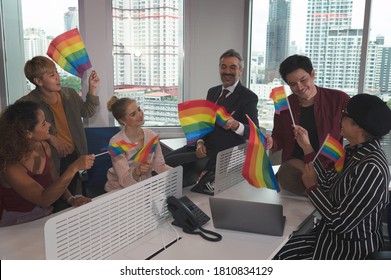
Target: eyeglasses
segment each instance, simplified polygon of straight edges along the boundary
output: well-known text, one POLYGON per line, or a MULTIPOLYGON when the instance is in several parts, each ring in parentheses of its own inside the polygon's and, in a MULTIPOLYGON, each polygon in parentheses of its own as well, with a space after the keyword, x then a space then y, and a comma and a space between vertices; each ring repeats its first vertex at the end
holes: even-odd
POLYGON ((350 114, 349 116, 349 114, 346 110, 342 110, 342 118, 346 117, 351 118, 352 118, 350 114))

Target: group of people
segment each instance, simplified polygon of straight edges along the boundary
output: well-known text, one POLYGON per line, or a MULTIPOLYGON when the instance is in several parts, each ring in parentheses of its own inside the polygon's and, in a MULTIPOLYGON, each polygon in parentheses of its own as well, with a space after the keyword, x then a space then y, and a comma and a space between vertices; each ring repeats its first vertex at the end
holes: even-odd
MULTIPOLYGON (((309 234, 292 237, 276 256, 276 259, 364 259, 371 253, 381 250, 383 246, 381 221, 383 212, 389 202, 388 185, 390 181, 390 174, 386 158, 381 148, 379 139, 391 131, 391 110, 379 97, 366 94, 358 94, 351 98, 342 91, 315 86, 315 71, 309 58, 301 55, 291 55, 280 64, 280 75, 293 92, 288 97, 290 109, 274 115, 274 125, 271 135, 265 135, 268 149, 273 152, 281 151, 281 167, 276 175, 281 187, 301 195, 306 195, 322 217, 320 224, 309 234), (344 137, 348 142, 344 166, 341 172, 337 172, 332 161, 322 156, 316 156, 327 134, 342 142, 344 137)), ((81 118, 91 117, 99 104, 99 98, 96 93, 100 78, 94 70, 89 77, 89 89, 84 101, 73 89, 61 87, 55 64, 48 58, 40 56, 28 61, 25 66, 26 77, 36 86, 34 90, 4 110, 0 118, 0 155, 0 197, 0 227, 26 222, 63 209, 65 204, 76 206, 90 202, 89 198, 76 194, 76 186, 79 170, 91 169, 95 156, 87 154, 87 143, 81 118)), ((208 90, 206 99, 224 107, 231 116, 224 126, 216 125, 213 131, 192 145, 187 145, 163 157, 159 143, 152 157, 147 163, 134 163, 131 159, 135 152, 156 136, 152 130, 142 127, 144 123, 144 113, 134 99, 112 97, 107 104, 108 109, 123 128, 110 141, 109 145, 122 140, 136 144, 135 148, 112 158, 113 167, 108 170, 105 190, 110 191, 126 187, 152 176, 152 172, 161 173, 175 166, 207 157, 208 161, 200 177, 207 171, 214 169, 218 152, 246 142, 249 135, 247 116, 258 126, 258 96, 240 83, 240 78, 244 70, 243 59, 239 53, 231 49, 222 54, 219 60, 219 72, 222 84, 208 90)))

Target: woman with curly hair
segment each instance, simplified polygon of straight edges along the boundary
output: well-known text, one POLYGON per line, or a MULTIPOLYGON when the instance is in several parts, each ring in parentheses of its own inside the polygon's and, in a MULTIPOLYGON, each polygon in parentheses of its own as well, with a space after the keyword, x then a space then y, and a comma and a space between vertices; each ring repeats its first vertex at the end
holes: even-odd
POLYGON ((62 197, 72 206, 78 206, 90 202, 89 198, 82 196, 74 196, 66 189, 74 176, 79 170, 92 168, 94 160, 94 155, 85 155, 80 157, 68 167, 68 168, 59 178, 52 157, 51 150, 47 141, 50 137, 49 130, 51 124, 45 121, 45 115, 37 103, 29 101, 21 101, 9 106, 0 116, 0 163, 0 226, 7 226, 26 222, 46 216, 52 213, 52 205, 58 198, 62 197))

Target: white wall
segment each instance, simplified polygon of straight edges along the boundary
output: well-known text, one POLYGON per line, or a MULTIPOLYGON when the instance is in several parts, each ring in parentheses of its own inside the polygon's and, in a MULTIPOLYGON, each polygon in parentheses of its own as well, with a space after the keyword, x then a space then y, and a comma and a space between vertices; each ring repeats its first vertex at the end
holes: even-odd
POLYGON ((246 21, 245 16, 246 4, 246 0, 187 0, 185 3, 185 73, 184 81, 185 89, 185 97, 191 99, 204 99, 209 88, 221 83, 218 71, 219 56, 225 51, 232 48, 239 52, 245 57, 244 51, 247 49, 246 44, 247 37, 246 30, 246 21))
MULTIPOLYGON (((211 87, 221 83, 218 73, 218 59, 224 51, 233 48, 241 53, 245 57, 247 35, 245 30, 247 21, 245 17, 247 0, 185 0, 185 36, 184 43, 185 47, 184 56, 184 85, 185 99, 202 99, 206 97, 207 90, 211 87)), ((88 47, 88 51, 93 67, 99 74, 101 78, 101 85, 98 93, 100 97, 101 105, 94 117, 88 120, 88 126, 96 127, 113 125, 113 120, 106 108, 107 101, 113 94, 113 80, 111 20, 111 0, 79 0, 80 19, 85 17, 86 21, 80 22, 80 29, 85 43, 88 47), (93 36, 86 36, 86 34, 93 34, 93 36), (90 12, 89 16, 85 11, 90 12)))

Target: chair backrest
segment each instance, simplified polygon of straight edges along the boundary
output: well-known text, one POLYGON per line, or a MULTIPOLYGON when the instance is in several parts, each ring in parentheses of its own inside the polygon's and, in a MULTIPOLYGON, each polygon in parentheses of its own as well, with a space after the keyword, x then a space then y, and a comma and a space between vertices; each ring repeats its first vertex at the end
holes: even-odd
MULTIPOLYGON (((99 156, 95 159, 94 165, 88 172, 88 179, 82 183, 83 190, 83 194, 87 196, 92 198, 100 195, 105 193, 104 186, 107 180, 106 174, 108 169, 112 166, 111 158, 108 153, 103 155, 99 156)), ((84 129, 87 137, 88 153, 91 154, 97 154, 102 153, 104 148, 109 145, 110 138, 120 131, 120 127, 89 127, 84 129)))

